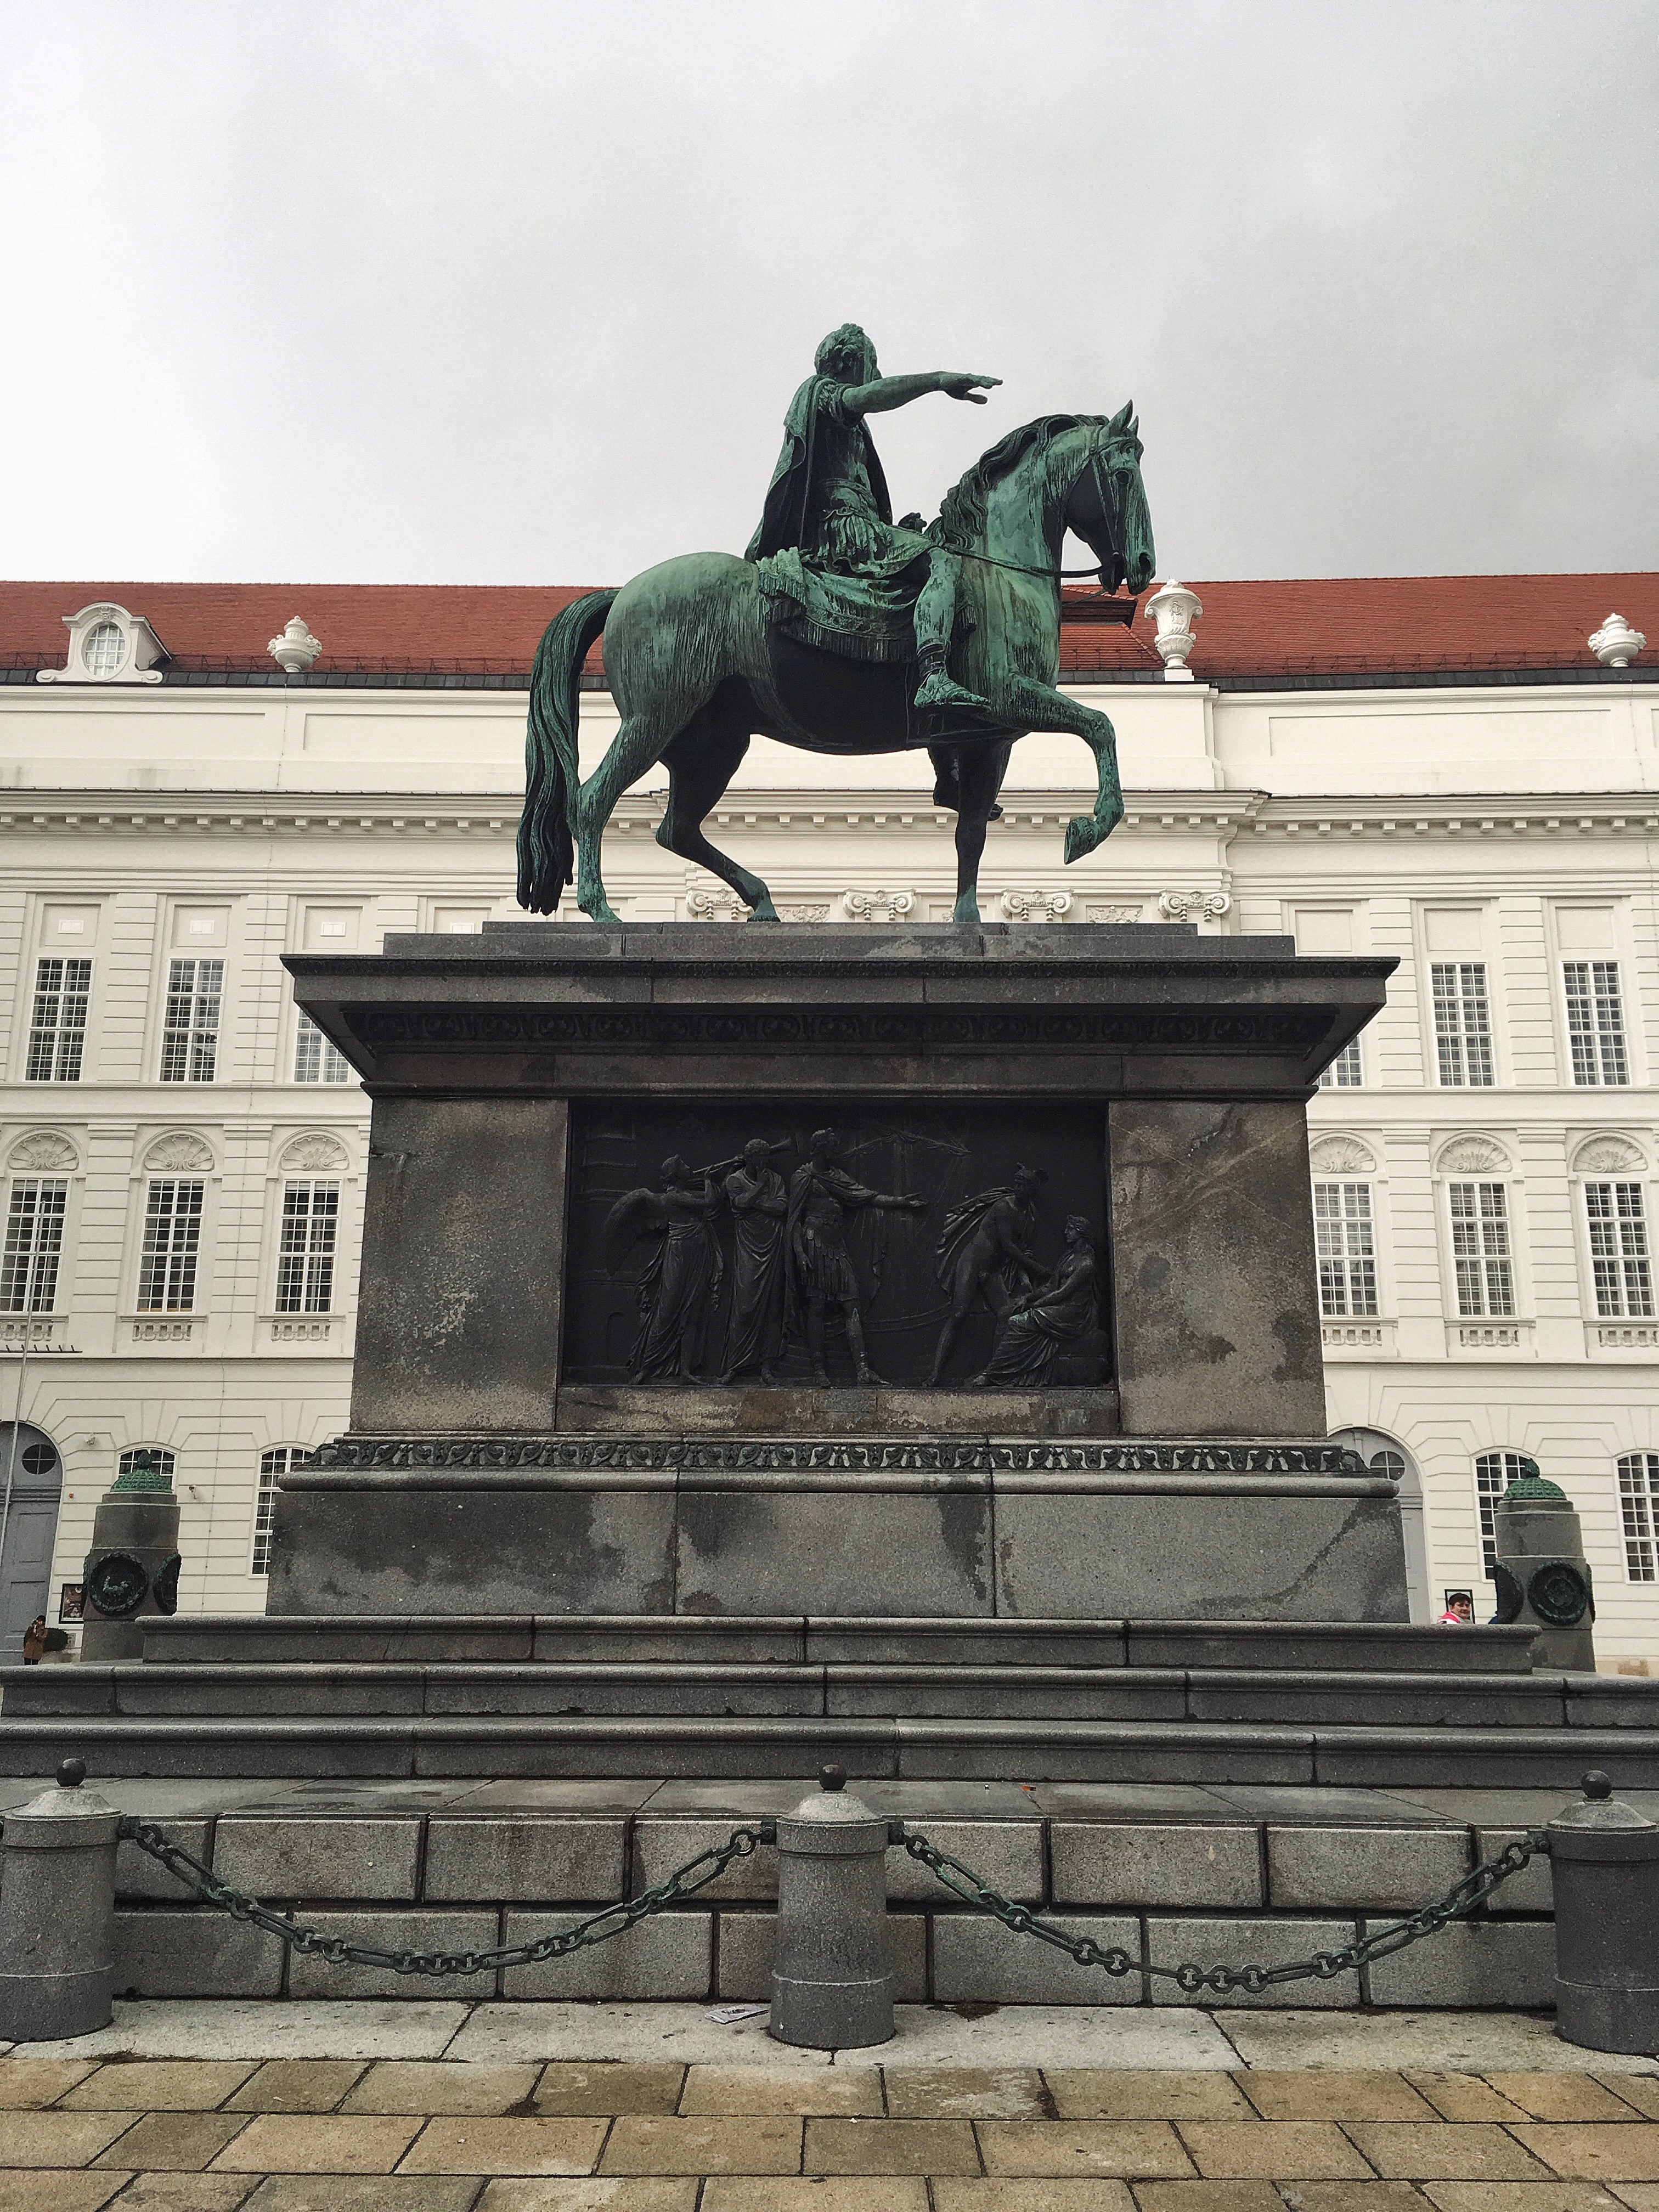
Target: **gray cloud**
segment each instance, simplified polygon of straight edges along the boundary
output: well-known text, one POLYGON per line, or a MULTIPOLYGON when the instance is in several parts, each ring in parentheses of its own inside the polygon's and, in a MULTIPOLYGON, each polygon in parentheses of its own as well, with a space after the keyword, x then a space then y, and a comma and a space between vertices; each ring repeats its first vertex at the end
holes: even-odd
POLYGON ((0 360, 7 450, 0 573, 23 575, 578 582, 617 579, 672 552, 746 541, 776 449, 782 410, 823 331, 850 315, 870 327, 887 369, 957 366, 1006 380, 984 410, 931 398, 878 426, 898 501, 928 508, 984 444, 1037 412, 1139 404, 1162 566, 1206 576, 1659 566, 1659 179, 1655 12, 1650 3, 1129 8, 1113 4, 592 4, 52 5, 6 7, 0 210, 13 332, 0 360))

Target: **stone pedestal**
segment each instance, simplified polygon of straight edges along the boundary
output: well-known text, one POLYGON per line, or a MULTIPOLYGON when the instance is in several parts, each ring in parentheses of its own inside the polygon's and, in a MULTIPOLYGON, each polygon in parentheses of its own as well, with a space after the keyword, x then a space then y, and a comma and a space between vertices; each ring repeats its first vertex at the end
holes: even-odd
POLYGON ((468 937, 390 936, 380 957, 291 957, 297 1000, 362 1073, 374 1103, 350 1432, 285 1480, 275 1517, 271 1612, 952 1614, 1401 1620, 1406 1610, 1394 1490, 1327 1443, 1304 1107, 1318 1071, 1381 1005, 1391 961, 1297 958, 1290 938, 1204 939, 1188 927, 519 924, 468 937), (855 1386, 854 1346, 829 1304, 828 1388, 812 1380, 798 1304, 769 1380, 720 1385, 736 1225, 717 1207, 690 1376, 639 1370, 640 1316, 660 1290, 665 1162, 690 1163, 685 1191, 715 1193, 745 1145, 765 1140, 793 1208, 818 1130, 855 1184, 922 1208, 850 1210, 848 1243, 875 1386, 855 1386), (936 1389, 927 1382, 952 1296, 951 1224, 1024 1166, 1042 1175, 1027 1219, 1033 1273, 969 1297, 936 1389), (1010 1325, 1001 1310, 1060 1266, 1073 1218, 1094 1244, 1097 1299, 1034 1382, 975 1389, 1010 1325), (656 1224, 631 1255, 617 1223, 656 1224))
POLYGON ((1498 1598, 1497 1619, 1500 1623, 1535 1626, 1538 1630, 1537 1663, 1545 1667, 1595 1673, 1594 1603, 1589 1569, 1584 1556, 1580 1520, 1563 1490, 1533 1470, 1512 1483, 1494 1506, 1494 1580, 1498 1598))
POLYGON ((169 1479, 143 1455, 130 1473, 120 1474, 95 1509, 92 1544, 82 1565, 86 1606, 80 1656, 82 1662, 143 1658, 142 1619, 176 1612, 180 1556, 177 1548, 181 1511, 169 1479))

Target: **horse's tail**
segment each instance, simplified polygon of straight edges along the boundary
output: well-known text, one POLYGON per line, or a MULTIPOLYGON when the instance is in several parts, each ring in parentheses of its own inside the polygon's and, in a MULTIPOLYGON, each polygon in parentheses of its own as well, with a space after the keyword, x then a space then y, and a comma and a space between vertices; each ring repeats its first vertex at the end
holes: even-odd
POLYGON ((578 750, 579 676, 587 652, 603 629, 617 591, 589 592, 571 602, 548 627, 538 647, 532 674, 526 755, 526 793, 518 835, 518 903, 532 913, 553 915, 574 870, 574 848, 570 821, 570 802, 580 782, 578 750))

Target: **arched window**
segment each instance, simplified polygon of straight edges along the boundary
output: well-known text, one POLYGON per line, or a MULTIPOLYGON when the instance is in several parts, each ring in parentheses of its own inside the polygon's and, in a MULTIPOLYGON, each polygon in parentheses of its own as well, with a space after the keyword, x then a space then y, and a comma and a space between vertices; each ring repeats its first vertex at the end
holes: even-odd
POLYGON ((171 1481, 173 1478, 176 1464, 176 1455, 173 1450, 157 1446, 141 1446, 124 1450, 118 1455, 118 1476, 131 1475, 137 1469, 141 1461, 157 1474, 171 1481))
POLYGON ((1633 1583, 1653 1583, 1659 1576, 1655 1556, 1659 1546, 1659 1452, 1638 1451, 1621 1455, 1617 1462, 1627 1577, 1633 1583))
POLYGON ((1528 1456, 1515 1450, 1492 1450, 1478 1455, 1474 1461, 1475 1484, 1483 1556, 1483 1571, 1490 1579, 1495 1561, 1495 1507, 1510 1483, 1538 1470, 1528 1456))
POLYGON ((88 674, 95 678, 106 678, 115 674, 125 660, 127 647, 125 635, 120 624, 113 621, 103 621, 97 623, 86 636, 82 651, 83 664, 88 674))
POLYGON ((260 1456, 258 1487, 256 1498, 250 1572, 256 1577, 269 1575, 276 1496, 283 1476, 309 1463, 313 1454, 304 1448, 288 1446, 267 1449, 260 1456))
POLYGON ((1358 1452, 1371 1473, 1384 1475, 1399 1484, 1399 1504, 1405 1559, 1409 1617, 1414 1622, 1426 1622, 1431 1617, 1423 1495, 1420 1474, 1412 1455, 1393 1437, 1369 1429, 1351 1429, 1336 1432, 1334 1440, 1358 1452))

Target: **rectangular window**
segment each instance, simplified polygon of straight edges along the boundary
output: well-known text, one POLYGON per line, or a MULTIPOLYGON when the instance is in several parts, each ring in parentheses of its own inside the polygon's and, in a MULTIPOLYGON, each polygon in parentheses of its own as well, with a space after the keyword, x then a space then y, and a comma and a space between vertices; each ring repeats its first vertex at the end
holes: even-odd
POLYGON ((91 958, 44 957, 38 961, 26 1067, 27 1081, 76 1082, 81 1079, 92 974, 91 958))
POLYGON ((1490 1578, 1495 1561, 1495 1507, 1510 1483, 1535 1470, 1525 1455, 1518 1452, 1500 1450, 1477 1455, 1474 1462, 1475 1482, 1485 1573, 1490 1578))
POLYGON ((67 1179, 22 1177, 12 1182, 6 1226, 3 1260, 0 1261, 0 1311, 9 1313, 51 1313, 55 1306, 69 1188, 67 1179))
POLYGON ((298 1014, 295 1048, 294 1081, 302 1084, 342 1084, 351 1080, 353 1072, 349 1063, 311 1018, 302 1012, 298 1014))
POLYGON ((140 1311, 192 1310, 205 1184, 198 1179, 166 1178, 149 1182, 143 1231, 137 1307, 140 1311))
POLYGON ((1319 1075, 1318 1083, 1320 1088, 1363 1088, 1363 1075, 1360 1041, 1356 1037, 1350 1041, 1319 1075))
POLYGON ((1650 1583, 1656 1581, 1656 1524, 1659 1522, 1659 1452, 1637 1452, 1620 1456, 1618 1470, 1627 1575, 1630 1581, 1650 1583))
POLYGON ((224 962, 217 958, 173 958, 170 963, 164 1025, 161 1079, 165 1082, 208 1083, 214 1079, 222 1003, 224 962))
POLYGON ((332 1181, 289 1182, 284 1188, 279 1249, 276 1310, 280 1313, 326 1313, 331 1310, 331 1288, 339 1198, 339 1184, 332 1181))
POLYGON ((1500 1182, 1459 1182, 1449 1185, 1453 1256, 1460 1315, 1466 1316, 1509 1316, 1516 1312, 1505 1187, 1500 1182))
POLYGON ((1370 1188, 1365 1182, 1316 1182, 1313 1189, 1322 1313, 1327 1316, 1372 1316, 1378 1312, 1370 1188))
POLYGON ((1584 1185, 1590 1254, 1597 1314, 1601 1318, 1651 1318, 1654 1306, 1641 1184, 1635 1182, 1596 1182, 1584 1185))
POLYGON ((282 1477, 290 1471, 308 1465, 312 1454, 298 1447, 280 1447, 264 1452, 260 1457, 258 1489, 256 1499, 250 1572, 256 1576, 269 1576, 275 1501, 282 1477))
POLYGON ((1477 962, 1433 963, 1431 969, 1433 1010, 1440 1085, 1449 1087, 1487 1087, 1494 1084, 1493 1062, 1485 963, 1477 962))
POLYGON ((1565 997, 1574 1085, 1583 1086, 1627 1085, 1629 1074, 1616 961, 1583 960, 1564 963, 1565 997))

